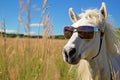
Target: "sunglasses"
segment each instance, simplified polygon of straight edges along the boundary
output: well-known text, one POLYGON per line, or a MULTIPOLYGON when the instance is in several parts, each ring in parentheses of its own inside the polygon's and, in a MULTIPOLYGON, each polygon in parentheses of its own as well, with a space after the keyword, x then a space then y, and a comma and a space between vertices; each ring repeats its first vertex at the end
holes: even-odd
POLYGON ((75 28, 71 26, 68 26, 64 27, 64 34, 65 38, 70 39, 68 38, 72 38, 71 37, 74 32, 78 32, 79 37, 82 39, 93 39, 93 38, 95 34, 95 32, 99 31, 100 30, 96 27, 90 26, 80 26, 77 28, 75 28))

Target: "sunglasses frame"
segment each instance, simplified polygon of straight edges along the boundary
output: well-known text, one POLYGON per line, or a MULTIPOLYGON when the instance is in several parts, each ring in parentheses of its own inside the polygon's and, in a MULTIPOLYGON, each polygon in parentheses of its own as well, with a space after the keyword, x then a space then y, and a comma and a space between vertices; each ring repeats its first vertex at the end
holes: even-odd
POLYGON ((65 38, 69 39, 70 37, 71 39, 72 34, 76 32, 77 32, 80 38, 83 39, 93 39, 95 35, 95 32, 101 31, 100 30, 98 27, 94 26, 80 26, 76 28, 72 26, 65 26, 64 29, 64 34, 65 38), (70 29, 65 29, 68 28, 70 29), (82 28, 83 28, 83 29, 82 30, 82 28), (90 29, 91 29, 91 30, 90 31, 90 29))

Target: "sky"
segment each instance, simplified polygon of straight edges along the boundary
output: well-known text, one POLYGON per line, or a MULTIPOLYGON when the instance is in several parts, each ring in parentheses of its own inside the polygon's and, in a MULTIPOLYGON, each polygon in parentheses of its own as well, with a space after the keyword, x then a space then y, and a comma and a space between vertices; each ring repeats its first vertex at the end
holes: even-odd
MULTIPOLYGON (((63 34, 63 30, 64 26, 69 25, 73 24, 72 23, 69 17, 68 10, 72 7, 77 14, 81 13, 82 9, 84 9, 95 8, 100 9, 102 2, 105 2, 107 6, 108 12, 108 13, 112 19, 113 23, 114 23, 115 27, 120 27, 120 4, 120 0, 48 0, 47 6, 49 7, 47 11, 49 13, 51 21, 53 25, 53 34, 56 35, 61 35, 63 34)), ((3 19, 4 18, 6 26, 6 30, 9 34, 10 33, 14 32, 19 31, 19 33, 26 33, 24 27, 19 25, 18 20, 19 19, 18 16, 19 16, 21 11, 20 4, 20 0, 0 0, 0 23, 3 19)), ((42 35, 43 29, 41 22, 41 15, 40 13, 43 1, 44 0, 32 0, 30 9, 31 11, 30 16, 31 14, 31 20, 30 24, 32 24, 31 29, 31 34, 37 34, 38 32, 38 25, 42 27, 40 27, 40 32, 42 35)), ((22 0, 25 1, 27 0, 22 0)))

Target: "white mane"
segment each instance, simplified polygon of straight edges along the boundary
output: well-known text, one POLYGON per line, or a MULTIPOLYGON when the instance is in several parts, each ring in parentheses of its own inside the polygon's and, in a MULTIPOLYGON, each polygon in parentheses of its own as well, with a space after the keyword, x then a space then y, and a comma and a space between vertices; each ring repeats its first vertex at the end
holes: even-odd
POLYGON ((115 54, 120 54, 120 43, 118 37, 116 36, 115 29, 111 24, 106 21, 105 26, 106 26, 105 29, 106 27, 105 31, 105 35, 106 43, 108 51, 108 53, 115 54))

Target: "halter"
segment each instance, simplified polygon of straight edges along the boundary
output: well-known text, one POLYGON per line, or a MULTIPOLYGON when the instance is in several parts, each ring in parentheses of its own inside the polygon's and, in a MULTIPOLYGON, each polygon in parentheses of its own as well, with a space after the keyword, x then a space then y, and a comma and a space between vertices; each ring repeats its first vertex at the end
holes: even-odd
MULTIPOLYGON (((104 33, 104 29, 99 29, 100 33, 100 44, 99 49, 97 55, 96 54, 93 58, 92 56, 92 60, 96 58, 99 54, 101 49, 103 39, 104 33)), ((104 26, 105 29, 105 21, 104 21, 101 27, 104 26)))
POLYGON ((102 43, 104 32, 101 31, 100 34, 100 43, 99 50, 97 54, 97 56, 96 54, 93 58, 92 56, 92 60, 96 58, 99 54, 101 49, 102 43))
MULTIPOLYGON (((104 33, 105 32, 100 31, 100 44, 99 49, 97 55, 96 54, 93 58, 92 56, 92 60, 96 58, 100 53, 102 44, 104 33)), ((113 76, 114 76, 113 72, 113 68, 112 65, 111 60, 108 60, 110 71, 110 80, 113 80, 113 76)))

